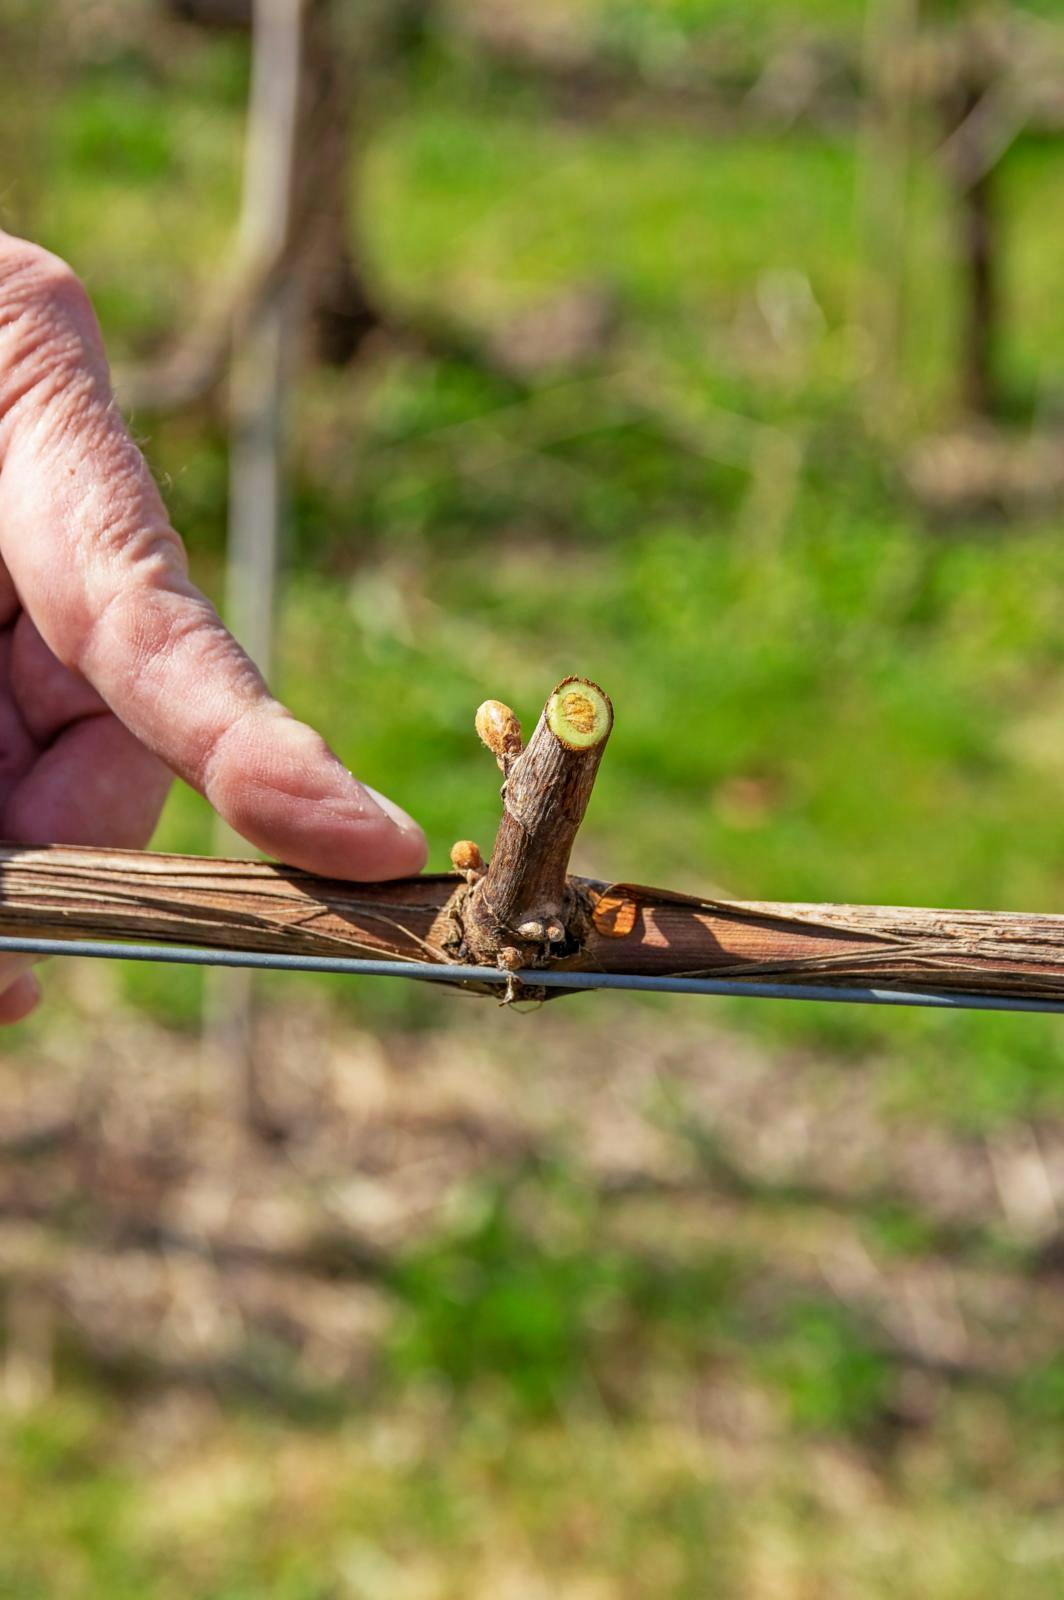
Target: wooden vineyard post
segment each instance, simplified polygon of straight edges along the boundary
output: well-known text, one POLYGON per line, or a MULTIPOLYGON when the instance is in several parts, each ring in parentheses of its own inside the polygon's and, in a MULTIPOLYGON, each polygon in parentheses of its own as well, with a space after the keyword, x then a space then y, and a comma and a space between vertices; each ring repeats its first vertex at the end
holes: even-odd
POLYGON ((998 153, 985 147, 985 108, 999 67, 974 21, 962 42, 963 68, 945 101, 953 126, 948 130, 946 172, 953 190, 957 237, 956 252, 962 275, 963 301, 960 396, 971 416, 993 418, 1002 408, 997 368, 1001 305, 1000 280, 1001 235, 998 203, 998 153))
MULTIPOLYGON (((299 286, 290 275, 279 274, 258 302, 234 342, 232 361, 226 608, 228 623, 266 677, 271 675, 284 507, 284 459, 288 427, 285 394, 300 322, 299 286)), ((282 259, 293 228, 296 163, 300 126, 307 11, 305 0, 254 0, 252 83, 247 126, 241 248, 249 259, 282 259)), ((255 980, 251 971, 212 972, 204 994, 204 1030, 234 1071, 240 1116, 251 1125, 269 1131, 256 1069, 255 980)), ((246 843, 221 821, 216 822, 215 844, 228 852, 247 853, 246 843)))
POLYGON ((870 357, 864 383, 864 417, 874 436, 891 438, 897 431, 901 408, 901 375, 905 314, 906 229, 913 134, 913 59, 919 19, 919 0, 868 0, 865 11, 862 73, 865 85, 860 117, 857 178, 858 210, 862 248, 854 310, 854 324, 868 333, 870 357))

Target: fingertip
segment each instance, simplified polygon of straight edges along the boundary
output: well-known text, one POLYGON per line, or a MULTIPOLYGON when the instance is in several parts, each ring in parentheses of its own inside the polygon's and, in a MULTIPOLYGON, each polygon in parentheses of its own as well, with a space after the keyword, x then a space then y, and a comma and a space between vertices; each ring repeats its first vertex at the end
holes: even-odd
POLYGON ((390 800, 355 779, 315 731, 274 707, 258 717, 246 718, 231 731, 205 783, 206 795, 229 824, 257 848, 288 864, 319 875, 366 882, 387 880, 415 874, 426 864, 427 844, 421 828, 390 800))
POLYGON ((333 875, 365 882, 377 882, 417 875, 423 870, 428 856, 428 846, 424 831, 408 817, 404 826, 398 826, 386 815, 371 817, 350 826, 341 846, 342 856, 330 869, 333 875))
POLYGON ((26 1019, 36 1009, 42 994, 40 983, 33 973, 24 973, 13 982, 0 996, 0 1025, 12 1025, 26 1019))
POLYGON ((380 814, 367 810, 364 814, 341 818, 324 811, 317 816, 307 815, 297 824, 253 836, 250 829, 240 831, 268 855, 289 865, 320 876, 355 882, 381 882, 416 875, 424 868, 429 848, 421 828, 400 829, 380 814))
POLYGON ((368 784, 360 783, 359 787, 383 816, 386 827, 379 830, 379 837, 375 841, 378 855, 396 862, 396 867, 387 876, 414 876, 424 868, 428 854, 428 844, 426 836, 419 824, 404 810, 388 797, 368 784))

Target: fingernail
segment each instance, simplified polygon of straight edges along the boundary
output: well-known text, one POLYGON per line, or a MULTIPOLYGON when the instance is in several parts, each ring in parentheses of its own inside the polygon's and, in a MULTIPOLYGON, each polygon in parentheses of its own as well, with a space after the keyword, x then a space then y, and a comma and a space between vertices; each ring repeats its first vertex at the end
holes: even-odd
POLYGON ((361 786, 375 804, 401 831, 419 834, 423 831, 417 822, 391 800, 368 784, 361 783, 361 786))

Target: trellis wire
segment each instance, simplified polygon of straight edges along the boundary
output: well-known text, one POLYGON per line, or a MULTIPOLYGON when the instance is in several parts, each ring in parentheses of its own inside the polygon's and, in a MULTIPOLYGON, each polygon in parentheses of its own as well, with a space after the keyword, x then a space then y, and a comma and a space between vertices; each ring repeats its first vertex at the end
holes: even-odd
POLYGON ((69 956, 176 964, 394 978, 451 983, 474 982, 505 985, 510 977, 531 986, 577 990, 620 990, 925 1008, 1058 1014, 1064 1012, 1064 1001, 939 991, 913 991, 884 988, 775 983, 762 981, 528 969, 510 973, 491 967, 316 956, 106 941, 0 936, 0 953, 69 956))

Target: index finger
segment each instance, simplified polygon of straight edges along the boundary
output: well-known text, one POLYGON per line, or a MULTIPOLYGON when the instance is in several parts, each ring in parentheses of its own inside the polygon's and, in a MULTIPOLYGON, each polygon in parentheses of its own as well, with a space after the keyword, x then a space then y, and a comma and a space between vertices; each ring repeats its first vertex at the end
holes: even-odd
POLYGON ((114 404, 100 336, 87 298, 68 268, 36 247, 0 240, 0 548, 24 606, 55 656, 85 677, 136 737, 203 794, 239 833, 267 852, 308 870, 370 880, 419 871, 425 859, 422 831, 403 812, 356 781, 313 730, 292 717, 271 695, 254 665, 227 631, 214 608, 188 579, 183 547, 170 526, 156 487, 114 404))

